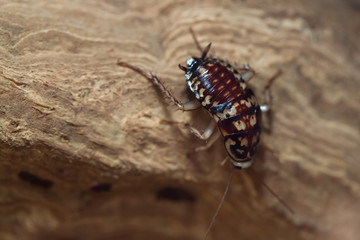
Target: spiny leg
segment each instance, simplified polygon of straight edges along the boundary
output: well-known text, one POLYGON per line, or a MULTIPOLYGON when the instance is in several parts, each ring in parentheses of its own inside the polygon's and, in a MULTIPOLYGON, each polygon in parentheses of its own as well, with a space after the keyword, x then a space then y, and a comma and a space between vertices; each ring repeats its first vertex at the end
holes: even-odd
POLYGON ((177 106, 180 110, 185 111, 190 111, 195 110, 199 108, 200 107, 195 104, 189 101, 187 104, 183 104, 167 89, 162 81, 156 76, 140 68, 122 61, 118 61, 117 64, 118 65, 123 67, 128 68, 138 73, 147 79, 159 88, 162 93, 171 100, 171 102, 177 106))

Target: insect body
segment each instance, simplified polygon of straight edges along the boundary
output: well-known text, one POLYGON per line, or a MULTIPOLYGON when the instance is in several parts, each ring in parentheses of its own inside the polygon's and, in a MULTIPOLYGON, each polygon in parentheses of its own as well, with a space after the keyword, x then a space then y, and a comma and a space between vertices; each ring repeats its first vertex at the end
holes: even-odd
POLYGON ((224 138, 225 147, 232 160, 235 167, 242 168, 246 168, 250 166, 252 162, 252 157, 259 142, 261 130, 260 125, 260 117, 261 119, 260 107, 251 89, 246 86, 245 78, 251 70, 248 66, 242 68, 243 72, 241 73, 229 64, 222 60, 212 57, 202 57, 200 58, 189 58, 186 67, 179 67, 185 71, 185 76, 188 86, 202 106, 206 108, 216 121, 219 129, 224 138))
MULTIPOLYGON (((251 167, 252 159, 260 140, 261 128, 261 112, 270 110, 271 103, 270 86, 281 72, 279 71, 270 79, 264 89, 265 97, 264 105, 259 105, 253 91, 248 87, 247 83, 256 73, 247 65, 231 64, 218 58, 211 56, 207 56, 211 43, 203 50, 197 40, 193 31, 189 29, 197 47, 202 53, 201 57, 192 57, 187 60, 187 65, 183 66, 179 65, 180 69, 184 71, 187 84, 197 100, 183 104, 169 91, 158 77, 137 67, 121 61, 117 62, 119 66, 129 68, 145 77, 157 86, 163 93, 167 97, 180 109, 184 111, 196 110, 200 107, 204 107, 215 120, 220 131, 224 138, 224 145, 232 161, 234 167, 239 169, 251 167)), ((208 139, 212 136, 215 124, 211 124, 202 134, 197 130, 191 127, 189 128, 195 135, 204 140, 208 139)), ((205 235, 205 240, 223 203, 231 181, 232 172, 230 175, 228 183, 220 203, 205 235)), ((265 183, 261 182, 291 213, 292 211, 265 183)))
MULTIPOLYGON (((248 81, 254 76, 255 72, 247 65, 243 65, 231 64, 213 56, 207 57, 211 44, 209 44, 203 51, 191 29, 193 37, 198 48, 202 53, 201 58, 192 57, 187 60, 187 66, 178 65, 185 73, 185 77, 189 88, 194 94, 196 98, 202 107, 206 108, 211 115, 216 121, 219 129, 224 138, 225 147, 232 161, 233 165, 237 168, 247 168, 251 166, 252 162, 252 158, 259 143, 261 130, 261 109, 268 110, 268 105, 260 106, 257 102, 256 98, 251 89, 247 87, 246 81, 248 81)), ((118 65, 132 69, 147 78, 160 88, 160 89, 179 109, 187 111, 200 108, 193 102, 183 104, 173 96, 158 77, 135 66, 129 64, 125 62, 119 61, 118 65)), ((194 128, 190 127, 191 131, 201 139, 206 140, 210 138, 214 129, 210 127, 202 134, 194 128)), ((270 85, 277 75, 276 74, 269 82, 265 90, 269 89, 270 85)), ((267 103, 270 103, 270 94, 268 94, 267 103)))

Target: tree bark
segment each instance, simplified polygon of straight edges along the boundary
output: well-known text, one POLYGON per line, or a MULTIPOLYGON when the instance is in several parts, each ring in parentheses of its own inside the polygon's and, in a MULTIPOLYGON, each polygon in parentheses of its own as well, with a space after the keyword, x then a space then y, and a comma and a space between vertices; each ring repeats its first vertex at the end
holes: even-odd
POLYGON ((262 134, 262 145, 255 158, 254 171, 236 171, 232 179, 230 191, 207 239, 291 239, 295 240, 330 239, 358 239, 360 222, 360 172, 359 156, 360 137, 359 52, 360 4, 356 1, 249 1, 163 1, 17 1, 0 1, 0 175, 0 239, 202 239, 219 203, 232 168, 228 161, 223 167, 219 164, 226 156, 221 138, 207 151, 195 152, 194 148, 204 144, 189 133, 182 123, 189 123, 203 130, 211 119, 205 111, 181 112, 169 104, 149 81, 129 70, 116 66, 116 60, 120 59, 157 74, 183 103, 192 97, 186 89, 184 77, 176 65, 185 63, 187 57, 200 55, 189 32, 189 27, 193 28, 202 46, 212 42, 211 54, 232 62, 249 63, 258 73, 251 83, 261 103, 263 86, 279 68, 283 73, 272 87, 273 111, 271 132, 262 134), (260 183, 265 182, 293 211, 293 215, 260 183))

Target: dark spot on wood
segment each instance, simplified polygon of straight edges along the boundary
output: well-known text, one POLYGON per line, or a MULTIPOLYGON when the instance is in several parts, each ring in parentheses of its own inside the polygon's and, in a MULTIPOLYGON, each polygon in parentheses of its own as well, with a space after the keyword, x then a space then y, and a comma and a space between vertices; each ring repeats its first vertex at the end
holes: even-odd
POLYGON ((53 186, 53 182, 49 180, 41 178, 35 175, 25 171, 20 171, 22 172, 19 172, 18 176, 21 180, 29 183, 35 186, 41 187, 42 188, 47 189, 53 186))
POLYGON ((67 142, 71 141, 70 140, 69 136, 63 135, 60 136, 60 137, 62 141, 67 142))
POLYGON ((109 183, 100 183, 96 185, 92 187, 91 186, 91 191, 96 192, 107 192, 111 190, 112 185, 109 183))
POLYGON ((187 190, 181 188, 173 187, 165 187, 157 191, 156 196, 158 199, 172 201, 178 201, 195 202, 196 198, 192 193, 187 190))

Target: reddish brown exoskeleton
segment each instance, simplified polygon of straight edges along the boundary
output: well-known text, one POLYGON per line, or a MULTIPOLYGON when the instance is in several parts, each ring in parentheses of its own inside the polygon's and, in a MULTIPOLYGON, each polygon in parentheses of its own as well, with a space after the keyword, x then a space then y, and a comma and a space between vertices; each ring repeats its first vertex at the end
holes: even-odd
MULTIPOLYGON (((265 98, 264 105, 260 105, 252 90, 248 87, 247 83, 256 73, 247 65, 233 64, 212 56, 207 56, 210 49, 211 43, 203 50, 195 37, 194 31, 190 30, 197 47, 202 53, 200 57, 194 57, 188 58, 186 67, 179 65, 180 69, 185 72, 185 77, 188 87, 194 94, 197 100, 182 104, 164 85, 158 77, 135 66, 129 64, 125 62, 119 61, 118 65, 128 68, 142 75, 159 87, 166 97, 170 98, 173 103, 180 109, 184 111, 194 110, 203 107, 208 111, 215 121, 202 134, 197 130, 191 127, 190 128, 195 135, 204 140, 208 140, 213 135, 216 124, 224 138, 224 144, 227 152, 232 161, 234 167, 239 169, 251 167, 252 159, 260 140, 261 129, 261 111, 270 111, 271 101, 271 97, 269 89, 272 83, 281 72, 279 71, 269 80, 264 90, 265 98)), ((213 224, 216 216, 221 207, 230 184, 231 174, 225 192, 208 230, 207 235, 213 224)), ((214 137, 205 148, 208 148, 218 137, 214 137)), ((264 186, 287 207, 265 184, 264 186)))

